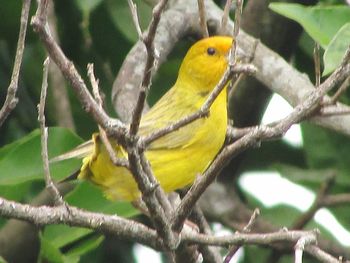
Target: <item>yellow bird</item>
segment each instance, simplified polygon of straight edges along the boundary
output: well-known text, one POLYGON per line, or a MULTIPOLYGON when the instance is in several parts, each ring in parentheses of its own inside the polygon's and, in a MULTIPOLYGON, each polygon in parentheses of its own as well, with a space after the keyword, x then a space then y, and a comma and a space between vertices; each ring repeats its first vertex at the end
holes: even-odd
MULTIPOLYGON (((145 154, 150 163, 153 172, 163 189, 168 192, 190 185, 195 180, 196 176, 204 172, 220 150, 224 142, 227 126, 227 92, 225 87, 210 108, 210 115, 206 118, 199 119, 152 142, 147 148, 145 154)), ((229 37, 217 36, 203 39, 195 43, 188 51, 181 65, 176 82, 172 88, 142 117, 139 130, 139 135, 144 136, 175 122, 197 111, 203 104, 226 70, 228 62, 228 55, 233 39, 229 37)), ((134 201, 140 197, 140 193, 131 173, 127 168, 115 166, 111 161, 109 155, 100 139, 98 134, 94 134, 92 140, 83 147, 85 157, 78 178, 90 180, 102 188, 107 198, 114 200, 121 200, 134 201)), ((112 143, 117 157, 127 158, 127 153, 123 148, 115 143, 112 143)))

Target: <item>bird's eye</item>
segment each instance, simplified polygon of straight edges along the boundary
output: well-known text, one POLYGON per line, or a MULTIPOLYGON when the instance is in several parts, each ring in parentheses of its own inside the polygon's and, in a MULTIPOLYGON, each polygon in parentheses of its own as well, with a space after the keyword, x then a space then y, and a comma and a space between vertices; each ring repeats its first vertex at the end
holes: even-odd
POLYGON ((210 46, 207 50, 207 54, 211 56, 215 54, 216 52, 215 48, 211 47, 210 46))

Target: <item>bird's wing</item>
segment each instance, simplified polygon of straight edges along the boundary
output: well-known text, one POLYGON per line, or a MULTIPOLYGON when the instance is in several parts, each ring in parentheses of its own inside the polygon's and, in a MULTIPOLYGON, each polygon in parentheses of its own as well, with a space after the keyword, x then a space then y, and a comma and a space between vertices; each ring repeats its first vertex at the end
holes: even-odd
MULTIPOLYGON (((202 97, 194 98, 195 94, 186 94, 186 90, 180 91, 173 87, 142 117, 139 130, 139 134, 142 136, 148 135, 175 122, 197 111, 204 100, 202 97), (198 105, 193 105, 193 101, 199 101, 198 105)), ((199 128, 205 121, 205 119, 200 119, 191 123, 156 140, 149 145, 148 149, 157 150, 179 148, 184 148, 192 143, 199 128)), ((49 162, 56 162, 73 158, 81 158, 85 157, 93 152, 94 146, 93 140, 89 140, 68 152, 53 158, 49 162)))
MULTIPOLYGON (((152 107, 150 111, 143 116, 141 121, 139 133, 143 136, 148 135, 162 128, 166 127, 198 110, 198 105, 193 105, 194 97, 183 93, 187 91, 180 92, 174 89, 171 89, 152 107)), ((153 150, 160 149, 183 148, 191 144, 200 126, 204 123, 205 119, 200 119, 195 121, 152 142, 148 148, 153 150)))

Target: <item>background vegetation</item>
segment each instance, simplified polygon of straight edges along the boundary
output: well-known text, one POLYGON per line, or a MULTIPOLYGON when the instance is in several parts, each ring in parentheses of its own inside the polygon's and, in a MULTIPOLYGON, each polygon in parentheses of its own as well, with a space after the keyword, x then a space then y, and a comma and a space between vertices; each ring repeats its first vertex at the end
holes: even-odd
MULTIPOLYGON (((350 143, 349 137, 309 123, 302 123, 303 147, 294 147, 281 140, 263 143, 259 148, 246 151, 233 160, 218 180, 225 183, 225 189, 231 193, 232 202, 244 206, 247 211, 256 207, 261 209, 261 221, 272 225, 274 230, 284 226, 290 227, 305 214, 289 206, 266 207, 258 200, 241 189, 237 182, 241 174, 248 171, 278 171, 284 177, 317 193, 326 180, 335 176, 329 194, 349 193, 350 184, 350 167, 349 163, 350 143)), ((298 1, 311 6, 294 5, 288 6, 276 2, 247 0, 243 13, 242 28, 283 56, 298 70, 305 73, 313 82, 315 78, 313 58, 314 41, 321 45, 321 63, 323 70, 323 79, 335 69, 350 42, 350 7, 344 0, 298 1)), ((138 39, 131 17, 127 1, 115 0, 55 0, 51 23, 57 31, 57 36, 64 52, 74 63, 81 75, 86 78, 86 64, 92 62, 95 66, 95 75, 99 78, 108 111, 112 116, 116 116, 110 98, 114 80, 128 52, 138 39)), ((0 129, 0 196, 9 199, 25 203, 42 203, 45 185, 40 152, 40 134, 38 128, 36 105, 39 101, 42 78, 42 63, 47 55, 39 38, 29 25, 18 91, 19 104, 0 129)), ((105 236, 90 230, 59 225, 40 228, 13 220, 0 219, 0 254, 5 262, 36 262, 134 262, 132 251, 133 243, 110 236, 105 236)), ((97 128, 96 124, 85 111, 65 81, 53 82, 53 75, 60 74, 57 69, 50 72, 49 95, 46 110, 47 125, 51 127, 49 133, 49 155, 53 157, 68 150, 89 138, 97 128), (60 114, 61 95, 53 91, 66 88, 70 107, 66 109, 73 119, 67 122, 60 114)), ((0 0, 0 7, 0 84, 0 102, 4 101, 12 70, 18 35, 22 1, 0 0)), ((252 78, 247 78, 240 85, 235 95, 231 100, 230 114, 239 128, 259 124, 272 93, 252 78)), ((100 191, 90 184, 79 182, 63 190, 68 194, 64 197, 68 203, 85 209, 130 217, 139 214, 129 203, 112 203, 104 199, 100 191)), ((199 36, 191 35, 179 42, 154 77, 148 101, 151 106, 174 83, 180 63, 187 49, 199 36)), ((290 252, 251 246, 245 248, 245 255, 240 262, 291 262, 290 252)), ((237 209, 229 216, 214 215, 204 208, 210 222, 219 222, 230 228, 247 224, 246 217, 238 218, 241 210, 237 209)), ((59 181, 79 168, 80 161, 73 160, 53 165, 52 176, 59 181)), ((349 202, 329 208, 343 226, 350 231, 349 202)), ((152 8, 147 1, 136 0, 141 26, 145 29, 151 17, 152 8)), ((322 229, 322 236, 329 241, 329 250, 346 256, 350 255, 349 249, 338 244, 333 235, 322 229)), ((347 89, 339 100, 349 105, 350 95, 347 89)), ((320 227, 311 219, 303 228, 320 227)), ((36 1, 31 6, 31 15, 35 12, 36 1)), ((257 223, 257 232, 263 232, 261 225, 257 223)), ((217 5, 224 6, 225 1, 216 1, 217 5)), ((307 258, 304 262, 315 262, 314 258, 307 258)), ((148 221, 141 215, 137 220, 148 221)))

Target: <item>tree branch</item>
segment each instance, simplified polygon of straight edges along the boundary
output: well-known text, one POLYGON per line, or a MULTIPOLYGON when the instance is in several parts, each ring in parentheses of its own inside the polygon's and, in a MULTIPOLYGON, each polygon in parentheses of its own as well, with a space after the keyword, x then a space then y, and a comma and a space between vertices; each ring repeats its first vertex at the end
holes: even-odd
MULTIPOLYGON (((128 160, 124 159, 118 158, 117 157, 113 148, 113 147, 110 142, 106 132, 100 125, 98 125, 99 131, 99 135, 108 153, 110 158, 114 165, 123 167, 128 168, 129 168, 129 164, 128 160)), ((98 81, 96 79, 94 75, 94 69, 93 64, 88 64, 87 68, 88 74, 92 88, 94 97, 96 101, 100 108, 101 109, 103 109, 103 102, 100 93, 98 85, 98 81)))
POLYGON ((158 51, 155 50, 154 45, 154 40, 156 32, 160 19, 160 17, 167 3, 167 0, 160 0, 158 4, 153 9, 152 19, 150 23, 149 28, 145 36, 141 39, 144 44, 146 48, 147 57, 140 89, 136 105, 133 111, 132 120, 130 126, 130 134, 135 135, 137 134, 146 98, 147 92, 149 89, 151 82, 151 78, 152 74, 151 74, 153 66, 156 61, 156 56, 158 51))
MULTIPOLYGON (((200 232, 205 234, 208 235, 212 235, 213 233, 208 222, 205 217, 198 204, 196 204, 196 205, 192 212, 191 216, 191 220, 192 220, 196 223, 199 228, 200 232)), ((201 245, 200 247, 199 245, 199 250, 202 254, 206 262, 211 263, 220 263, 222 262, 222 258, 220 252, 216 247, 212 247, 201 245)))
MULTIPOLYGON (((255 209, 249 220, 249 221, 245 227, 243 228, 242 232, 244 233, 248 233, 250 232, 252 227, 260 213, 260 211, 259 209, 255 209)), ((228 263, 230 262, 232 258, 241 246, 238 246, 236 245, 231 247, 229 252, 226 256, 224 260, 224 263, 228 263)))
POLYGON ((314 235, 305 235, 298 240, 295 246, 295 263, 302 263, 303 251, 305 250, 306 246, 309 246, 314 244, 318 241, 316 241, 316 236, 314 235))
POLYGON ((222 34, 224 34, 229 31, 227 31, 227 26, 229 19, 229 14, 231 10, 232 4, 232 0, 227 0, 224 9, 223 14, 221 20, 219 32, 222 34))
POLYGON ((103 214, 84 211, 68 205, 69 210, 64 206, 59 206, 51 207, 45 206, 35 207, 25 204, 24 205, 19 203, 0 198, 0 215, 7 218, 14 218, 30 222, 38 226, 42 226, 52 224, 65 224, 71 226, 84 227, 99 231, 106 233, 112 233, 117 235, 122 238, 135 241, 154 248, 159 248, 161 245, 157 238, 156 232, 139 223, 116 216, 107 215, 103 214))
POLYGON ((197 0, 200 25, 202 32, 203 37, 205 38, 209 37, 209 34, 207 26, 206 11, 205 4, 204 0, 197 0))
MULTIPOLYGON (((51 224, 64 224, 72 226, 84 227, 107 233, 114 234, 121 238, 138 242, 156 249, 162 249, 163 245, 157 237, 156 232, 139 223, 113 215, 107 215, 84 211, 71 206, 67 209, 63 206, 48 207, 46 206, 35 207, 26 205, 0 198, 0 216, 6 217, 15 218, 31 222, 39 226, 51 224)), ((217 237, 209 235, 201 234, 191 231, 183 231, 181 234, 181 242, 188 244, 197 244, 221 246, 253 244, 258 245, 270 245, 277 242, 287 242, 296 244, 300 239, 312 236, 316 238, 315 231, 281 231, 273 233, 257 234, 253 234, 237 233, 232 235, 217 237)), ((324 262, 340 262, 333 257, 320 249, 316 245, 305 244, 305 251, 324 262)))
POLYGON ((49 192, 53 195, 54 203, 57 205, 64 205, 63 199, 55 185, 52 180, 50 173, 48 155, 48 148, 47 144, 48 136, 48 129, 45 124, 45 116, 44 114, 46 98, 47 90, 48 83, 47 83, 49 63, 51 61, 47 57, 44 62, 43 71, 43 76, 41 92, 40 98, 40 102, 38 105, 38 120, 40 125, 41 137, 41 148, 43 165, 45 178, 45 182, 49 192))
POLYGON ((345 194, 339 194, 329 195, 325 197, 322 201, 322 206, 332 207, 333 206, 337 206, 345 204, 350 204, 350 194, 343 193, 345 194))

